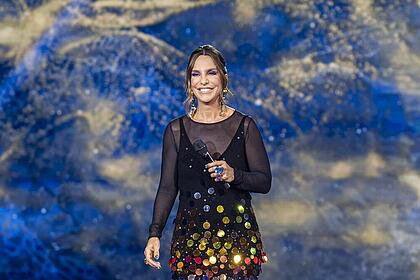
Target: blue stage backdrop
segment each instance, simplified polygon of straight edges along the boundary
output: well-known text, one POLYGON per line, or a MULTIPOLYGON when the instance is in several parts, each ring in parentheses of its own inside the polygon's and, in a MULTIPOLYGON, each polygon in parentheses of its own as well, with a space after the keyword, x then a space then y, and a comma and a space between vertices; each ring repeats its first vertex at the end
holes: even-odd
POLYGON ((143 265, 143 253, 160 174, 162 134, 167 122, 184 113, 182 105, 185 95, 183 87, 184 71, 190 52, 200 44, 214 44, 226 57, 231 89, 235 95, 227 103, 256 120, 263 135, 272 166, 273 180, 270 195, 255 195, 253 200, 269 261, 263 268, 261 279, 420 279, 420 13, 418 0, 401 0, 293 1, 289 0, 233 1, 101 1, 67 0, 7 0, 0 4, 0 279, 169 279, 169 245, 177 203, 169 217, 161 243, 162 270, 157 271, 143 265))

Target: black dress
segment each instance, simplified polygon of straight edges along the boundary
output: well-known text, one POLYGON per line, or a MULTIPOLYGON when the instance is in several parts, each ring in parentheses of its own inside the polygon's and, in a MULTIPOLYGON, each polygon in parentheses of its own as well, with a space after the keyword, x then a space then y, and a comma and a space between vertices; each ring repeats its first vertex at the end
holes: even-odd
POLYGON ((271 186, 271 173, 268 157, 261 136, 254 120, 236 110, 231 116, 219 122, 207 124, 194 121, 185 115, 170 122, 165 130, 163 146, 161 177, 154 207, 153 221, 149 229, 149 238, 155 236, 160 238, 175 199, 179 192, 179 203, 172 239, 169 263, 172 273, 172 279, 220 279, 256 279, 262 270, 260 265, 267 260, 257 222, 251 203, 251 192, 267 193, 271 186), (214 159, 224 159, 234 170, 234 181, 230 182, 231 187, 226 189, 223 182, 216 182, 204 166, 210 161, 209 157, 204 157, 194 150, 192 143, 199 138, 205 142, 214 159))

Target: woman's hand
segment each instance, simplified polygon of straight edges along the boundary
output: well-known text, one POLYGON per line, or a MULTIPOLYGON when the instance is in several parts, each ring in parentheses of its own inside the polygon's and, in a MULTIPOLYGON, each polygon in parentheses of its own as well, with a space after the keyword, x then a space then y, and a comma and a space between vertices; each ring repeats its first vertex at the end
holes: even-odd
POLYGON ((218 160, 207 164, 206 163, 206 167, 210 173, 210 177, 215 177, 215 181, 221 181, 232 182, 234 179, 234 172, 233 168, 228 165, 226 161, 222 160, 218 160), (220 175, 215 172, 217 166, 222 167, 223 171, 220 175))
POLYGON ((159 257, 160 241, 158 237, 150 237, 148 241, 144 251, 144 255, 145 257, 144 262, 152 267, 159 269, 161 269, 161 265, 160 262, 155 261, 154 262, 153 257, 157 260, 159 257))

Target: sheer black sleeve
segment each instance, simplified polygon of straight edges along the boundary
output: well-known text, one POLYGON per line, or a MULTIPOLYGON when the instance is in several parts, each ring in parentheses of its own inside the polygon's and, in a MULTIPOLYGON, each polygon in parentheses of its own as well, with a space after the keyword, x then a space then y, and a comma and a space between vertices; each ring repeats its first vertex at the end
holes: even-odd
POLYGON ((176 167, 177 159, 177 153, 174 136, 171 127, 171 123, 169 123, 166 128, 163 136, 162 159, 160 180, 154 204, 153 217, 152 222, 149 228, 149 237, 156 237, 161 238, 163 230, 165 226, 178 192, 177 185, 177 171, 176 167))
POLYGON ((262 193, 268 193, 271 187, 271 182, 272 178, 269 161, 265 147, 260 132, 255 122, 251 117, 247 130, 245 141, 245 147, 247 160, 250 172, 234 168, 234 179, 231 183, 232 187, 251 192, 262 193))

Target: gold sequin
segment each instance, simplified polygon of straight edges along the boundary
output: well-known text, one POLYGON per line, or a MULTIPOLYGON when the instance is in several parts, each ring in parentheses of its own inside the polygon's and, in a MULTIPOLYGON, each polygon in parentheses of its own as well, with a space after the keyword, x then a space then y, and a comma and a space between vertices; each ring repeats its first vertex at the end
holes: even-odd
POLYGON ((209 258, 209 262, 212 264, 215 264, 217 260, 218 259, 214 256, 212 256, 209 258))
POLYGON ((204 250, 206 249, 206 245, 202 243, 199 244, 199 249, 203 251, 204 250))
POLYGON ((190 239, 187 241, 187 246, 190 247, 192 247, 194 245, 194 241, 190 239))
POLYGON ((196 248, 193 252, 194 257, 195 256, 199 256, 201 254, 199 250, 197 249, 196 248))
POLYGON ((209 229, 210 227, 210 223, 207 221, 203 223, 203 228, 205 229, 209 229))
POLYGON ((206 252, 208 256, 213 256, 214 254, 214 250, 210 248, 208 248, 208 250, 206 252))
POLYGON ((225 216, 226 217, 223 217, 222 221, 224 224, 228 224, 230 221, 229 217, 225 216))
POLYGON ((252 242, 255 243, 257 242, 257 240, 256 236, 252 236, 251 239, 252 242))
POLYGON ((224 209, 225 208, 221 205, 218 205, 216 209, 218 213, 223 213, 224 209))
POLYGON ((177 258, 180 258, 181 254, 182 253, 178 250, 176 250, 175 254, 177 258))
POLYGON ((177 265, 178 268, 182 268, 183 266, 183 262, 181 261, 182 262, 178 262, 177 265))
POLYGON ((244 213, 244 209, 245 210, 243 206, 242 205, 238 205, 237 208, 238 212, 240 213, 244 213))
POLYGON ((204 233, 204 237, 208 239, 210 239, 211 235, 211 232, 209 231, 205 231, 204 233))
POLYGON ((232 254, 239 254, 239 252, 238 248, 234 247, 232 250, 232 254))
POLYGON ((236 264, 240 263, 242 258, 240 255, 235 255, 233 259, 236 264))
POLYGON ((227 261, 227 257, 224 255, 223 254, 220 258, 220 260, 222 263, 226 263, 227 261))
POLYGON ((250 222, 245 222, 244 226, 245 224, 245 228, 250 229, 251 227, 251 226, 250 222))
POLYGON ((202 244, 208 244, 208 240, 205 238, 201 238, 199 242, 202 244))
POLYGON ((217 273, 219 269, 218 266, 213 266, 211 270, 212 270, 213 273, 214 271, 215 275, 217 273))
POLYGON ((200 234, 198 233, 194 233, 192 237, 193 237, 194 240, 198 240, 200 238, 200 234))
POLYGON ((208 259, 204 259, 202 263, 203 263, 204 266, 208 266, 210 263, 208 259))
POLYGON ((236 216, 236 221, 237 223, 241 223, 242 221, 242 217, 240 216, 236 216))
POLYGON ((232 245, 232 243, 228 242, 226 242, 225 241, 224 246, 226 249, 231 249, 232 245))
POLYGON ((227 250, 223 247, 219 250, 220 255, 226 255, 227 254, 227 250))
POLYGON ((220 280, 226 280, 227 278, 228 277, 224 274, 221 274, 219 277, 220 280))
POLYGON ((219 237, 221 237, 225 236, 225 234, 224 230, 220 229, 219 229, 217 233, 218 238, 219 237))
POLYGON ((240 239, 240 243, 243 247, 244 246, 248 243, 247 242, 246 238, 242 237, 240 239))

